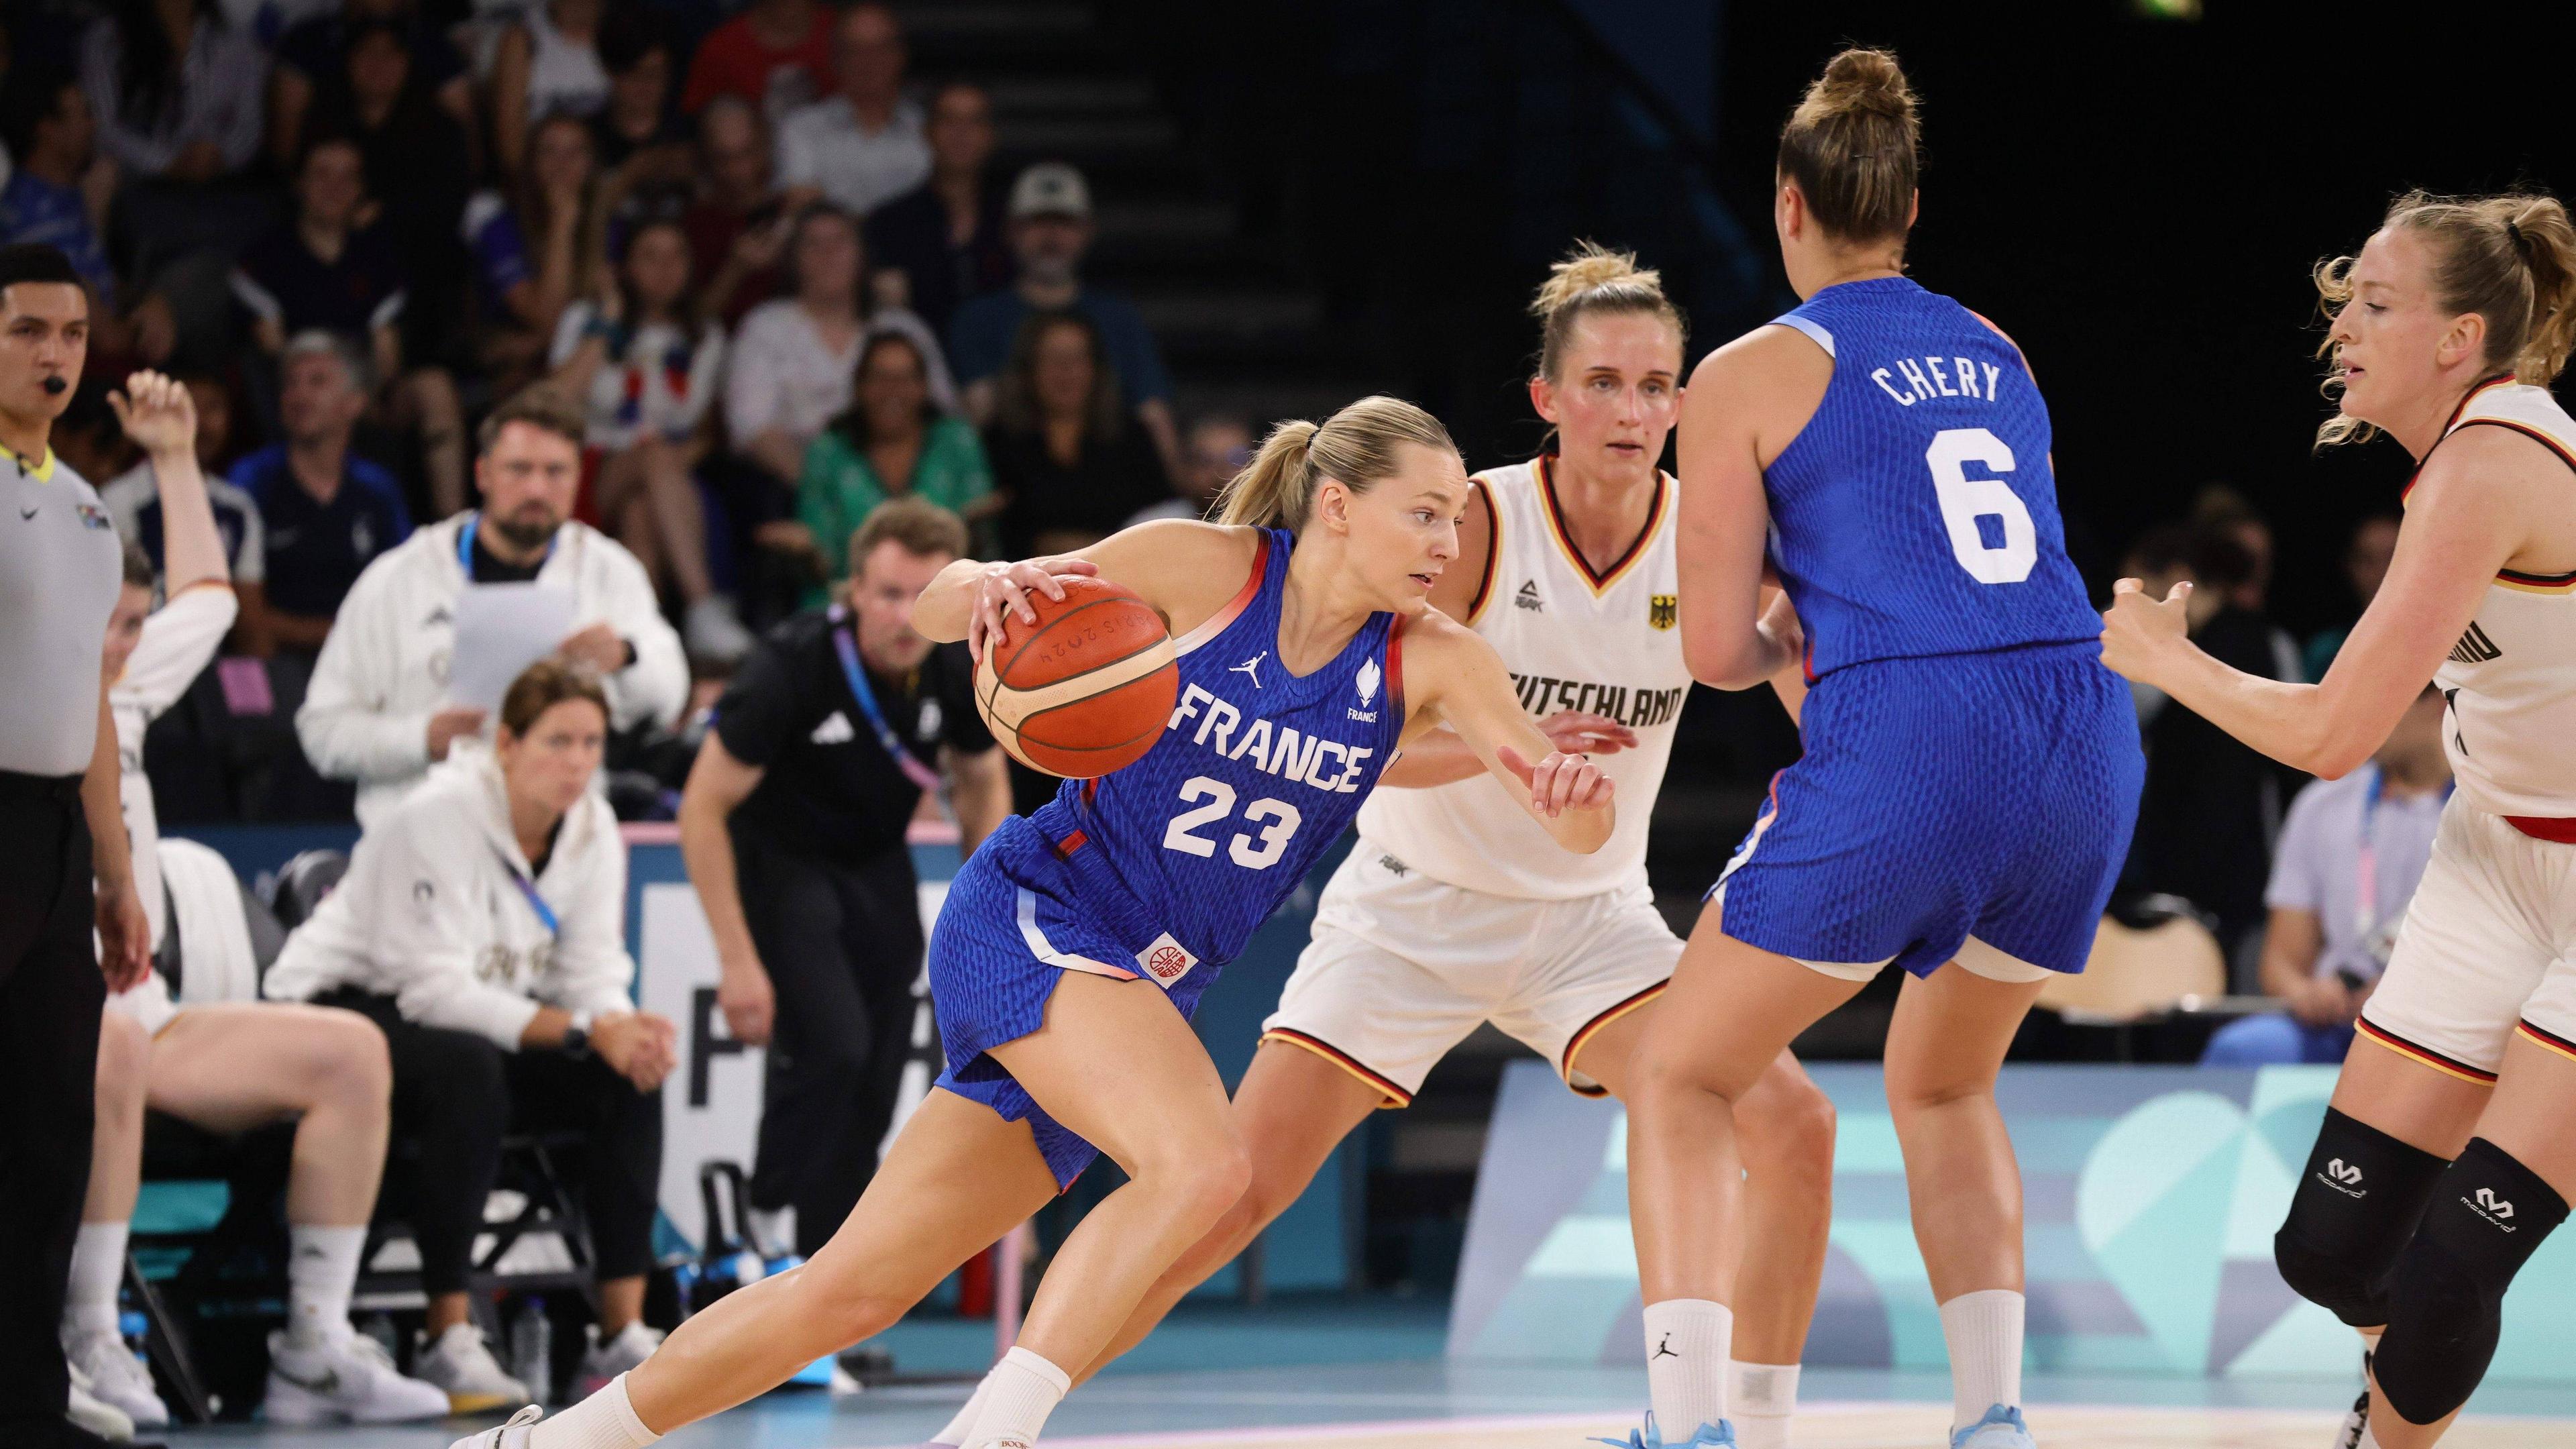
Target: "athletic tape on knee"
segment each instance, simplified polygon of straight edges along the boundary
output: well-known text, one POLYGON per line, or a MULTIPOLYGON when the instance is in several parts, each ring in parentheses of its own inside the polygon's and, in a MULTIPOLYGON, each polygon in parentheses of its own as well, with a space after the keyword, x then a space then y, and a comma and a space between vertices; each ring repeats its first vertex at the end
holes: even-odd
POLYGON ((2275 1238, 2275 1260, 2284 1281, 2303 1297, 2328 1309, 2349 1325, 2368 1328, 2387 1322, 2389 1280, 2402 1251, 2413 1234, 2448 1162, 2329 1107, 2285 1221, 2275 1238))
POLYGON ((2543 1180, 2494 1144, 2478 1137, 2443 1175, 2417 1234, 2401 1256, 2394 1277, 2389 1324, 2373 1362, 2374 1374, 2391 1407, 2415 1425, 2435 1423, 2463 1405, 2483 1377, 2497 1345, 2503 1295, 2525 1262, 2569 1212, 2567 1202, 2543 1180))

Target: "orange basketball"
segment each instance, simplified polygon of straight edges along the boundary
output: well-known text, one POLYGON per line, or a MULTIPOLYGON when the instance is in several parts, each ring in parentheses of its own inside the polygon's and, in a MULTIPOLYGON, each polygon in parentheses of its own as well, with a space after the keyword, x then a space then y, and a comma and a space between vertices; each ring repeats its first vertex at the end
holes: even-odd
POLYGON ((1175 646, 1161 617, 1132 591, 1097 577, 1059 576, 1066 597, 1059 602, 1033 591, 1027 599, 1037 618, 1033 625, 1006 613, 1004 630, 975 669, 975 699, 982 717, 1004 749, 1032 768, 1066 778, 1103 776, 1143 757, 1161 735, 1175 705, 1179 681, 1175 646))

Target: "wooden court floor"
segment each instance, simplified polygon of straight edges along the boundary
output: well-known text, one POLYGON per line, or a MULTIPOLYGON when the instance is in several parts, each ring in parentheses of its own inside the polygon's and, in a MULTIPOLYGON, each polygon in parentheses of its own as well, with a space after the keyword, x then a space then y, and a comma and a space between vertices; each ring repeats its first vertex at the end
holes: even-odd
MULTIPOLYGON (((1577 1449, 1593 1435, 1624 1437, 1632 1424, 1591 1416, 1548 1416, 1153 1433, 1129 1435, 1048 1436, 1048 1449, 1577 1449)), ((2032 1424, 2042 1449, 2327 1449, 2335 1422, 2320 1413, 2253 1409, 2039 1406, 2032 1411, 2032 1424)), ((1944 1405, 1820 1405, 1802 1409, 1795 1432, 1796 1449, 1938 1449, 1947 1442, 1948 1415, 1944 1405)), ((2576 1420, 2496 1419, 2466 1419, 2443 1440, 2446 1449, 2572 1449, 2576 1444, 2576 1420)))

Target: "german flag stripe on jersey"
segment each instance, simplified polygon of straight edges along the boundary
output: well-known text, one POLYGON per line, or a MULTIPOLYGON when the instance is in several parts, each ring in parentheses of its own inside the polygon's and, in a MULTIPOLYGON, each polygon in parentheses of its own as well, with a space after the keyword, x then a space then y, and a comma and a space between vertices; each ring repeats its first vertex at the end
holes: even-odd
POLYGON ((1574 1066, 1582 1049, 1603 1028, 1649 1003, 1666 991, 1671 983, 1667 979, 1634 994, 1596 1015, 1570 1038, 1558 1064, 1560 1076, 1575 1093, 1590 1097, 1608 1096, 1607 1088, 1596 1085, 1588 1087, 1575 1084, 1573 1080, 1574 1066))
POLYGON ((1563 554, 1596 596, 1607 592, 1647 553, 1663 517, 1669 485, 1664 475, 1657 473, 1656 487, 1644 525, 1630 545, 1606 571, 1596 572, 1572 541, 1561 514, 1553 481, 1554 454, 1544 454, 1535 462, 1544 513, 1551 534, 1563 554))
MULTIPOLYGON (((2478 383, 2467 392, 2446 421, 2442 437, 2447 438, 2460 424, 2460 420, 2474 399, 2494 387, 2515 383, 2516 379, 2512 374, 2504 374, 2478 383)), ((2407 499, 2432 455, 2432 450, 2428 450, 2424 458, 2410 474, 2400 493, 2401 505, 2407 499)))
POLYGON ((1412 1095, 1342 1051, 1312 1036, 1285 1027, 1274 1027, 1265 1031, 1260 1040, 1265 1043, 1275 1041, 1304 1049, 1335 1065, 1382 1095, 1381 1108, 1401 1108, 1410 1106, 1412 1095))
POLYGON ((2535 1025, 2526 1018, 2518 1022, 2516 1031, 2534 1043, 2571 1060, 2576 1060, 2576 1042, 2557 1035, 2535 1025))
POLYGON ((1491 490, 1481 476, 1470 477, 1470 483, 1484 502, 1488 524, 1487 549, 1482 573, 1463 622, 1472 627, 1489 602, 1502 551, 1502 520, 1500 510, 1491 490))
POLYGON ((2399 1037, 2372 1023, 2366 1016, 2355 1022, 2358 1035, 2443 1074, 2480 1085, 2492 1085, 2497 1079, 2496 1072, 2483 1070, 2399 1037))

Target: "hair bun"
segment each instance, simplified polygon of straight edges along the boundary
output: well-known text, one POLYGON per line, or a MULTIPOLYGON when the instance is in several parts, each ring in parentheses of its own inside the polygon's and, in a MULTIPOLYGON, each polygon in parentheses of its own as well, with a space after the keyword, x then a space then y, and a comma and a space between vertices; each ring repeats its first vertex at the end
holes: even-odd
POLYGON ((1541 285, 1530 307, 1531 314, 1544 318, 1589 291, 1627 282, 1660 293, 1660 272, 1638 267, 1634 253, 1610 250, 1591 240, 1579 242, 1566 257, 1551 265, 1549 279, 1541 285))
POLYGON ((1902 120, 1911 116, 1917 101, 1896 56, 1891 51, 1854 47, 1838 53, 1830 60, 1810 96, 1810 102, 1830 111, 1869 113, 1902 120))

